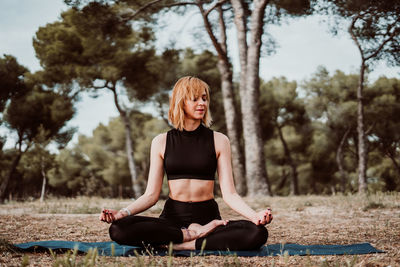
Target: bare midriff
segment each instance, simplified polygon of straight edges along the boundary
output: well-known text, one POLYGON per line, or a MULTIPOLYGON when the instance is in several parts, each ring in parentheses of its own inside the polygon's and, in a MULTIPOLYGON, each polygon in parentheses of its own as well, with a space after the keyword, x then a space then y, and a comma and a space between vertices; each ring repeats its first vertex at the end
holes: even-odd
POLYGON ((214 180, 185 179, 178 179, 174 180, 169 180, 168 183, 170 191, 169 196, 171 199, 185 202, 197 202, 209 200, 214 198, 213 189, 214 191, 214 180))

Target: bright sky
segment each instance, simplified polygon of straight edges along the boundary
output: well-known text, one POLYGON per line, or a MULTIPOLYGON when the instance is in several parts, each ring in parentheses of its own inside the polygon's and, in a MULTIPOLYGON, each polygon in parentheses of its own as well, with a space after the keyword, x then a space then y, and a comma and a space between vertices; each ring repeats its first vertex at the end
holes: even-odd
MULTIPOLYGON (((313 17, 294 19, 280 26, 267 26, 266 30, 276 39, 278 45, 276 53, 271 56, 262 57, 260 75, 263 79, 267 80, 275 76, 285 76, 290 80, 302 81, 314 73, 319 65, 324 65, 330 72, 339 69, 347 73, 352 72, 357 72, 360 58, 355 46, 346 33, 333 37, 328 31, 328 27, 322 21, 321 17, 313 17)), ((35 55, 32 45, 32 39, 38 28, 59 19, 60 12, 69 8, 60 0, 0 0, 0 54, 10 54, 16 57, 19 63, 27 67, 33 72, 41 68, 35 55)), ((77 126, 79 133, 90 135, 93 129, 100 123, 107 124, 110 117, 118 116, 111 94, 106 93, 95 99, 84 96, 81 102, 76 105, 77 113, 70 123, 71 126, 77 126)), ((158 36, 158 48, 167 45, 174 37, 176 41, 176 47, 211 48, 202 38, 196 38, 192 33, 194 28, 201 29, 202 23, 198 14, 191 12, 183 17, 165 19, 165 26, 158 36)), ((370 79, 374 80, 381 75, 389 77, 400 77, 400 68, 388 68, 380 63, 370 75, 370 79)), ((239 72, 235 32, 232 28, 228 33, 229 50, 233 61, 235 74, 239 72)))

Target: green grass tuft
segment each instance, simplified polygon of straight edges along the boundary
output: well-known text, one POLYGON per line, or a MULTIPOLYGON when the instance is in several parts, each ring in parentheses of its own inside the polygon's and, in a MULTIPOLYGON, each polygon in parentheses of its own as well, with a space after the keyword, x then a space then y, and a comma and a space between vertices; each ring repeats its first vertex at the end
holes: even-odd
POLYGON ((366 205, 364 206, 362 210, 365 212, 366 211, 373 209, 382 209, 386 207, 384 204, 379 202, 379 203, 371 201, 372 202, 370 202, 366 205))
POLYGON ((19 253, 21 252, 19 248, 15 247, 13 244, 8 241, 4 239, 0 238, 0 252, 6 252, 15 253, 19 253))

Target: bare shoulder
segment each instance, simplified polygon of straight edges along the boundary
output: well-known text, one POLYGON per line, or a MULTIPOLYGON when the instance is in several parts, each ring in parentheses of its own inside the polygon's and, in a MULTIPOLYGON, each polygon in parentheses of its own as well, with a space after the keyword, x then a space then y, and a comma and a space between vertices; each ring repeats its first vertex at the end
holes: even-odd
POLYGON ((166 142, 166 138, 167 134, 165 131, 165 133, 161 133, 154 137, 152 141, 152 144, 162 144, 166 142))
POLYGON ((214 131, 214 139, 215 147, 217 152, 221 152, 222 151, 230 148, 230 143, 229 139, 225 134, 218 132, 214 131))
POLYGON ((229 144, 229 139, 225 134, 215 131, 214 132, 214 139, 216 143, 219 142, 217 143, 222 143, 220 142, 224 143, 228 142, 229 144))
POLYGON ((154 137, 151 144, 152 150, 155 151, 163 157, 165 148, 166 142, 167 133, 161 133, 154 137))

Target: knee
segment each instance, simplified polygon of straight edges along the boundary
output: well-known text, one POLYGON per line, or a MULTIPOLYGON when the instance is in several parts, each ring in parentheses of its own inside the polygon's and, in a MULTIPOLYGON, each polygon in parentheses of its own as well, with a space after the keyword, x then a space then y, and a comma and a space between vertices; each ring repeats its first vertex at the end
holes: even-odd
POLYGON ((248 234, 249 241, 249 245, 250 249, 258 249, 266 243, 268 238, 268 231, 266 227, 262 225, 256 225, 253 223, 251 223, 249 229, 249 236, 248 234))
POLYGON ((123 234, 120 228, 117 223, 112 223, 109 229, 109 233, 111 240, 115 241, 117 243, 122 243, 122 240, 123 234))

